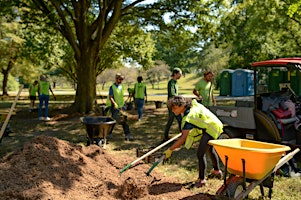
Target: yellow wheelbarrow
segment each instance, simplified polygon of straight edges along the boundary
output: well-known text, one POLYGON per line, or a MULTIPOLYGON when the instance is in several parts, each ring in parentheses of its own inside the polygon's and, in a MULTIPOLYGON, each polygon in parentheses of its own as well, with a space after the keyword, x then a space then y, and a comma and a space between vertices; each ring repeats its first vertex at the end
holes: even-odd
POLYGON ((236 199, 244 199, 255 187, 259 185, 262 196, 264 196, 264 191, 263 187, 269 188, 269 198, 271 198, 274 178, 274 175, 277 169, 278 169, 292 158, 300 149, 296 149, 292 152, 284 156, 285 152, 291 150, 288 146, 270 143, 244 139, 220 139, 218 140, 210 140, 209 144, 213 146, 219 156, 225 167, 224 183, 218 190, 216 194, 225 196, 236 199), (228 171, 230 175, 228 177, 228 171))

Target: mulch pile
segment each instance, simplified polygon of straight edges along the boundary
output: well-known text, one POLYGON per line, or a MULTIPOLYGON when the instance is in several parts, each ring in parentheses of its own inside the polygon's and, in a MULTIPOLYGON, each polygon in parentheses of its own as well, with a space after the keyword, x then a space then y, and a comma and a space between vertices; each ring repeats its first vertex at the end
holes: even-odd
POLYGON ((192 191, 185 188, 170 177, 167 177, 155 171, 149 177, 145 173, 151 166, 142 162, 142 161, 132 168, 120 175, 120 170, 134 160, 127 156, 117 156, 110 154, 103 149, 96 145, 84 146, 75 145, 63 140, 47 136, 38 136, 23 145, 23 148, 12 153, 0 159, 0 199, 7 199, 11 200, 16 199, 45 199, 49 200, 54 199, 87 199, 91 200, 96 199, 161 199, 217 199, 219 198, 208 194, 194 194, 192 191))

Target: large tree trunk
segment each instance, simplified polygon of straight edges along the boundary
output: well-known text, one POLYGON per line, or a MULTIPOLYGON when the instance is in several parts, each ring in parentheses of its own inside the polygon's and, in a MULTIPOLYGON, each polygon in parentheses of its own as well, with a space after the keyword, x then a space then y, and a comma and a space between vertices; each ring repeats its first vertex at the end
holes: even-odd
POLYGON ((77 77, 78 79, 76 92, 75 101, 74 105, 76 110, 81 113, 88 113, 94 110, 94 106, 96 95, 96 70, 95 63, 92 61, 96 59, 94 58, 93 58, 91 54, 89 55, 84 55, 78 63, 77 73, 77 77))

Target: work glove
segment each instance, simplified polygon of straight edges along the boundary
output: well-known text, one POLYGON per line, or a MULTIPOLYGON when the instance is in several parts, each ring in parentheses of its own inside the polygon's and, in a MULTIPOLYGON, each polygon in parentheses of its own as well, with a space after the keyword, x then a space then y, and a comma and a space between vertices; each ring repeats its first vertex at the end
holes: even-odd
POLYGON ((118 109, 118 104, 116 103, 114 103, 114 109, 118 109))
POLYGON ((171 157, 173 151, 168 148, 168 149, 163 152, 165 155, 165 160, 171 157))

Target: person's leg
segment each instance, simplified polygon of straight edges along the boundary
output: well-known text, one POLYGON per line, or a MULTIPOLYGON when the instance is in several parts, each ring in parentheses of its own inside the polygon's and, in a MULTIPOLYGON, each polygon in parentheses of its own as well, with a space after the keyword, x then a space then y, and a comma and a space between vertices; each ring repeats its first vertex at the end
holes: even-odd
MULTIPOLYGON (((116 123, 117 121, 118 113, 119 111, 111 107, 110 109, 111 115, 111 116, 115 121, 116 119, 116 123)), ((114 128, 116 124, 112 125, 112 126, 108 134, 109 137, 112 137, 112 133, 114 128)))
POLYGON ((213 147, 214 146, 210 146, 209 149, 208 154, 212 162, 213 169, 216 171, 220 170, 220 168, 218 160, 219 160, 218 157, 218 156, 213 147))
POLYGON ((173 112, 169 109, 168 110, 168 114, 169 112, 168 117, 168 121, 165 128, 164 136, 164 140, 168 140, 169 138, 169 131, 174 119, 174 117, 175 117, 173 112))
POLYGON ((122 125, 126 139, 130 140, 131 138, 129 126, 126 121, 122 124, 122 125))
POLYGON ((39 95, 39 103, 38 116, 40 119, 42 117, 42 113, 43 101, 43 96, 41 95, 39 95))
POLYGON ((48 116, 48 107, 49 99, 49 95, 44 95, 45 105, 45 118, 49 117, 48 116))
POLYGON ((141 99, 141 118, 139 119, 142 119, 143 112, 144 104, 145 103, 144 99, 141 99))
POLYGON ((144 99, 140 99, 136 98, 135 100, 137 108, 138 115, 138 119, 140 119, 141 121, 142 117, 143 107, 144 103, 144 99))
POLYGON ((204 180, 205 178, 205 172, 207 167, 207 163, 205 154, 208 150, 210 147, 210 145, 208 143, 209 140, 213 139, 208 133, 204 132, 199 144, 197 151, 198 162, 199 168, 199 178, 200 180, 204 180))

